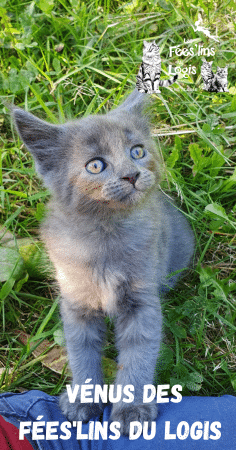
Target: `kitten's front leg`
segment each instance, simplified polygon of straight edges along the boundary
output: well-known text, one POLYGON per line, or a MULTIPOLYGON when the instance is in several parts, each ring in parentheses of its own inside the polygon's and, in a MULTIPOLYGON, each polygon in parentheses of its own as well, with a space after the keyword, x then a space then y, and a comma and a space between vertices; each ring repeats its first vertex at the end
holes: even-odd
MULTIPOLYGON (((97 312, 93 313, 86 311, 71 309, 64 303, 61 307, 69 362, 73 377, 72 386, 72 390, 76 385, 84 385, 87 379, 91 380, 88 384, 103 384, 101 366, 101 350, 104 334, 105 325, 103 316, 97 312)), ((67 391, 60 396, 59 403, 61 409, 65 416, 71 421, 75 420, 87 422, 92 416, 99 415, 103 409, 102 404, 88 403, 81 403, 80 393, 80 389, 74 403, 70 403, 68 396, 67 391)))
POLYGON ((216 87, 216 92, 224 92, 224 91, 223 87, 217 84, 216 87))
POLYGON ((145 93, 144 85, 143 84, 142 79, 140 79, 137 75, 137 81, 136 86, 139 91, 139 92, 144 93, 145 93))
POLYGON ((160 76, 157 76, 159 77, 155 79, 153 85, 154 83, 154 87, 153 92, 155 93, 159 93, 161 92, 159 88, 160 78, 160 76))
POLYGON ((161 309, 159 301, 155 296, 149 294, 149 298, 146 297, 141 306, 137 306, 130 310, 124 311, 118 316, 116 328, 117 334, 117 344, 119 352, 118 369, 116 384, 124 386, 130 384, 134 386, 134 401, 130 403, 121 402, 113 404, 112 412, 110 420, 119 422, 121 427, 120 430, 122 434, 129 434, 130 421, 138 421, 142 423, 146 420, 150 425, 157 415, 157 406, 155 402, 143 404, 143 389, 144 385, 153 383, 155 367, 160 345, 162 324, 161 309))
POLYGON ((146 73, 143 79, 143 83, 145 91, 146 92, 150 94, 153 92, 152 83, 151 77, 150 76, 148 72, 147 75, 146 73))
POLYGON ((222 90, 219 92, 229 92, 229 88, 228 90, 227 84, 222 83, 221 88, 222 90))

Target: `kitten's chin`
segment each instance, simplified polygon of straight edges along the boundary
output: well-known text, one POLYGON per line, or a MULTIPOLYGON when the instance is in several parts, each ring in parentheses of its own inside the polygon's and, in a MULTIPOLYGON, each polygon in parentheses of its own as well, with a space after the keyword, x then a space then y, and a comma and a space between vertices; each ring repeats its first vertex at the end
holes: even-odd
POLYGON ((120 201, 122 203, 128 203, 132 204, 137 203, 142 200, 145 196, 145 192, 135 189, 133 189, 130 193, 126 194, 120 201))
POLYGON ((108 207, 118 209, 125 209, 139 204, 146 197, 147 191, 142 191, 135 189, 134 189, 129 193, 127 193, 118 199, 114 198, 109 201, 108 207))

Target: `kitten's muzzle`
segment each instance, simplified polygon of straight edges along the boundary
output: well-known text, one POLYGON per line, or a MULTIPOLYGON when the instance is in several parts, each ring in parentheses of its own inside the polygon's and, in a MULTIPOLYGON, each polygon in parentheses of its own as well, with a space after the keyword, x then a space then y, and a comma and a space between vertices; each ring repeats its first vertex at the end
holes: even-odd
POLYGON ((140 174, 140 172, 136 172, 136 173, 126 175, 128 176, 122 177, 123 180, 127 180, 128 181, 134 186, 140 174))

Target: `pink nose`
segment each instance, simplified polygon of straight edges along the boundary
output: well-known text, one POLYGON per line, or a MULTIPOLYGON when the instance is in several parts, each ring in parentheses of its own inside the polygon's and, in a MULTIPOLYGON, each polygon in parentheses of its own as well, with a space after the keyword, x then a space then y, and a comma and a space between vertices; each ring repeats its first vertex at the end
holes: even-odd
POLYGON ((140 174, 140 172, 135 172, 137 173, 126 175, 128 176, 121 178, 124 180, 126 180, 130 182, 134 186, 136 181, 140 174))

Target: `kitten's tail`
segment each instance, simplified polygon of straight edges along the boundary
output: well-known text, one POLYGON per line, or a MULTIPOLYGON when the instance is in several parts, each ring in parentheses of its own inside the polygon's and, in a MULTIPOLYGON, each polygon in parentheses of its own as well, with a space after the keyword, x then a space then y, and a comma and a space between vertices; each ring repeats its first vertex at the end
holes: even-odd
POLYGON ((160 86, 167 87, 173 84, 178 78, 178 74, 175 74, 172 79, 166 80, 160 80, 159 85, 160 86))

